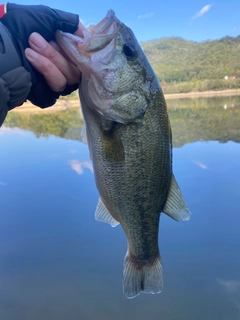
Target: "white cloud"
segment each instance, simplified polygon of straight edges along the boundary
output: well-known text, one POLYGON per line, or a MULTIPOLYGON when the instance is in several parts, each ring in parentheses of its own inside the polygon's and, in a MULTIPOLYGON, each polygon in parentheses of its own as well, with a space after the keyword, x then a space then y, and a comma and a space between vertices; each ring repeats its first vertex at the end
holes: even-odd
POLYGON ((0 129, 0 135, 3 135, 7 133, 11 133, 12 131, 12 129, 4 126, 3 125, 0 129))
POLYGON ((240 281, 233 280, 229 280, 217 279, 217 282, 229 293, 235 293, 239 291, 240 291, 240 281))
POLYGON ((200 11, 196 13, 197 14, 193 16, 192 19, 193 20, 197 18, 202 16, 208 12, 212 6, 212 4, 208 4, 204 6, 200 11))
POLYGON ((76 149, 71 149, 68 151, 72 154, 74 154, 78 152, 78 150, 76 149))
POLYGON ((83 174, 84 170, 84 168, 86 168, 90 170, 92 173, 93 171, 92 163, 89 161, 81 162, 78 160, 70 160, 69 163, 70 167, 71 165, 72 170, 73 170, 78 174, 80 175, 83 174))
POLYGON ((240 314, 240 283, 239 279, 237 280, 232 280, 216 279, 218 283, 226 293, 229 296, 230 300, 237 309, 240 314))
POLYGON ((153 12, 149 12, 151 13, 146 13, 142 15, 140 15, 139 14, 138 19, 143 19, 152 17, 154 14, 153 12))
POLYGON ((3 182, 1 180, 0 182, 0 186, 5 186, 7 184, 3 182))
POLYGON ((18 128, 10 128, 3 125, 0 129, 0 135, 11 134, 19 134, 23 135, 27 133, 23 130, 18 128))
POLYGON ((207 165, 206 165, 199 161, 191 161, 202 169, 208 169, 207 165))

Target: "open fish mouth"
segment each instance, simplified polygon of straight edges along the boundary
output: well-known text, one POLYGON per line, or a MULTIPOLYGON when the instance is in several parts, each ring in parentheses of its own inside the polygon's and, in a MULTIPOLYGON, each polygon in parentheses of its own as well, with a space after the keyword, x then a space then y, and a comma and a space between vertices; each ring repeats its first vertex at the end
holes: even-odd
MULTIPOLYGON (((109 10, 104 18, 97 25, 89 25, 86 29, 82 31, 83 37, 59 31, 57 31, 56 38, 58 43, 68 57, 77 65, 83 76, 87 79, 81 87, 84 87, 83 94, 90 107, 97 112, 108 119, 122 123, 125 122, 121 119, 116 119, 116 117, 112 115, 112 106, 116 103, 123 104, 125 97, 129 96, 132 89, 132 84, 127 85, 123 80, 119 86, 121 80, 118 75, 119 73, 119 69, 122 65, 121 54, 117 53, 118 37, 118 33, 122 25, 115 15, 114 10, 109 10), (89 97, 84 95, 86 91, 92 92, 89 97)), ((138 95, 132 93, 134 99, 138 100, 138 95)))
POLYGON ((67 45, 73 48, 77 48, 81 53, 93 53, 99 51, 107 46, 112 40, 120 29, 120 22, 117 18, 113 10, 109 10, 106 15, 98 24, 94 25, 90 25, 83 30, 83 37, 77 36, 70 33, 66 33, 59 30, 56 33, 56 39, 60 46, 65 51, 70 50, 66 48, 67 45))
POLYGON ((94 25, 90 25, 85 29, 92 35, 106 35, 115 32, 112 30, 114 21, 118 21, 118 19, 117 19, 114 11, 113 10, 109 10, 107 13, 107 14, 98 24, 94 25))

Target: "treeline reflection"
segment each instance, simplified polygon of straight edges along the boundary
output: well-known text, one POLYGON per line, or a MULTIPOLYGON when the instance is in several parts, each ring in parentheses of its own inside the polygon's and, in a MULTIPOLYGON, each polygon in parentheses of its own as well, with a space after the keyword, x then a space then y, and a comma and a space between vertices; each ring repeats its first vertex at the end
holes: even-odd
POLYGON ((191 98, 186 99, 170 100, 167 101, 173 136, 173 147, 179 147, 184 145, 184 144, 196 141, 216 141, 225 142, 229 141, 240 142, 240 96, 234 97, 222 97, 190 99, 191 98))
POLYGON ((17 127, 25 130, 29 130, 33 132, 37 137, 46 137, 52 135, 67 139, 77 140, 81 141, 81 131, 84 125, 83 119, 79 108, 70 108, 65 110, 53 112, 43 113, 17 112, 10 112, 5 120, 4 125, 11 128, 17 127))
MULTIPOLYGON (((169 115, 173 134, 173 147, 179 147, 187 143, 201 140, 206 141, 212 140, 223 142, 231 141, 240 142, 240 95, 233 97, 224 97, 185 99, 168 100, 167 102, 169 115)), ((23 112, 15 112, 9 113, 4 125, 8 127, 17 127, 23 129, 32 131, 38 137, 53 135, 67 139, 77 140, 81 141, 81 131, 83 127, 83 120, 79 108, 69 108, 68 110, 45 113, 40 113, 34 114, 23 112)))

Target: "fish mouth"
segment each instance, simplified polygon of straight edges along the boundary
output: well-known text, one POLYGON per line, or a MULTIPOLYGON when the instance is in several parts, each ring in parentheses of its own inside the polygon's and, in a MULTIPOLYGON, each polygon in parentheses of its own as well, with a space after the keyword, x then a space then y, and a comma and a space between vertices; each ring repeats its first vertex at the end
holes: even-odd
POLYGON ((119 87, 118 75, 120 64, 115 62, 115 56, 119 49, 119 45, 118 32, 121 31, 122 23, 117 19, 113 10, 109 10, 104 18, 98 24, 89 26, 82 31, 83 37, 58 31, 56 35, 57 42, 67 55, 77 66, 83 75, 81 85, 81 94, 88 103, 88 107, 106 119, 125 124, 139 122, 144 113, 138 105, 143 103, 145 107, 145 101, 137 91, 132 93, 133 83, 119 87), (126 101, 131 98, 133 100, 138 111, 136 116, 134 112, 130 110, 122 116, 120 108, 126 109, 126 101))
POLYGON ((117 18, 113 10, 109 10, 106 15, 98 24, 94 25, 90 25, 82 30, 83 37, 78 36, 70 33, 66 33, 59 30, 57 30, 56 35, 56 40, 59 45, 67 55, 72 56, 73 52, 77 50, 82 55, 90 54, 101 50, 105 48, 112 40, 120 29, 120 22, 117 18))
POLYGON ((106 86, 107 79, 113 74, 117 72, 117 67, 110 65, 116 51, 116 45, 115 40, 121 27, 121 23, 117 18, 113 10, 109 10, 104 18, 100 22, 95 25, 90 25, 83 30, 82 31, 82 37, 77 35, 63 32, 59 30, 56 33, 56 41, 67 56, 79 69, 85 78, 87 78, 90 86, 91 86, 91 96, 97 97, 95 100, 96 104, 94 110, 103 109, 97 105, 100 105, 99 100, 103 100, 105 105, 111 105, 111 100, 120 94, 111 91, 111 87, 106 86))
MULTIPOLYGON (((94 25, 90 25, 85 29, 92 35, 102 35, 111 33, 113 31, 112 29, 113 23, 118 21, 119 22, 117 18, 116 17, 115 12, 112 10, 108 10, 108 11, 106 15, 98 24, 94 25)), ((114 31, 113 33, 115 33, 114 31)))

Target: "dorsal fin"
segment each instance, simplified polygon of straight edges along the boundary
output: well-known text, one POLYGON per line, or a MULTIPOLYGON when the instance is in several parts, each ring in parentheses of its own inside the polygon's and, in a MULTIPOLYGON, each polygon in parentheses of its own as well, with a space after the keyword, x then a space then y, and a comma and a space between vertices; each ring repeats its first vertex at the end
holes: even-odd
POLYGON ((174 176, 173 174, 172 176, 168 196, 166 202, 162 211, 173 219, 179 221, 185 221, 190 219, 190 212, 186 204, 182 194, 174 176))
POLYGON ((105 206, 102 201, 100 197, 99 199, 95 213, 95 219, 98 221, 108 223, 113 227, 116 227, 119 223, 118 221, 114 219, 105 206))

